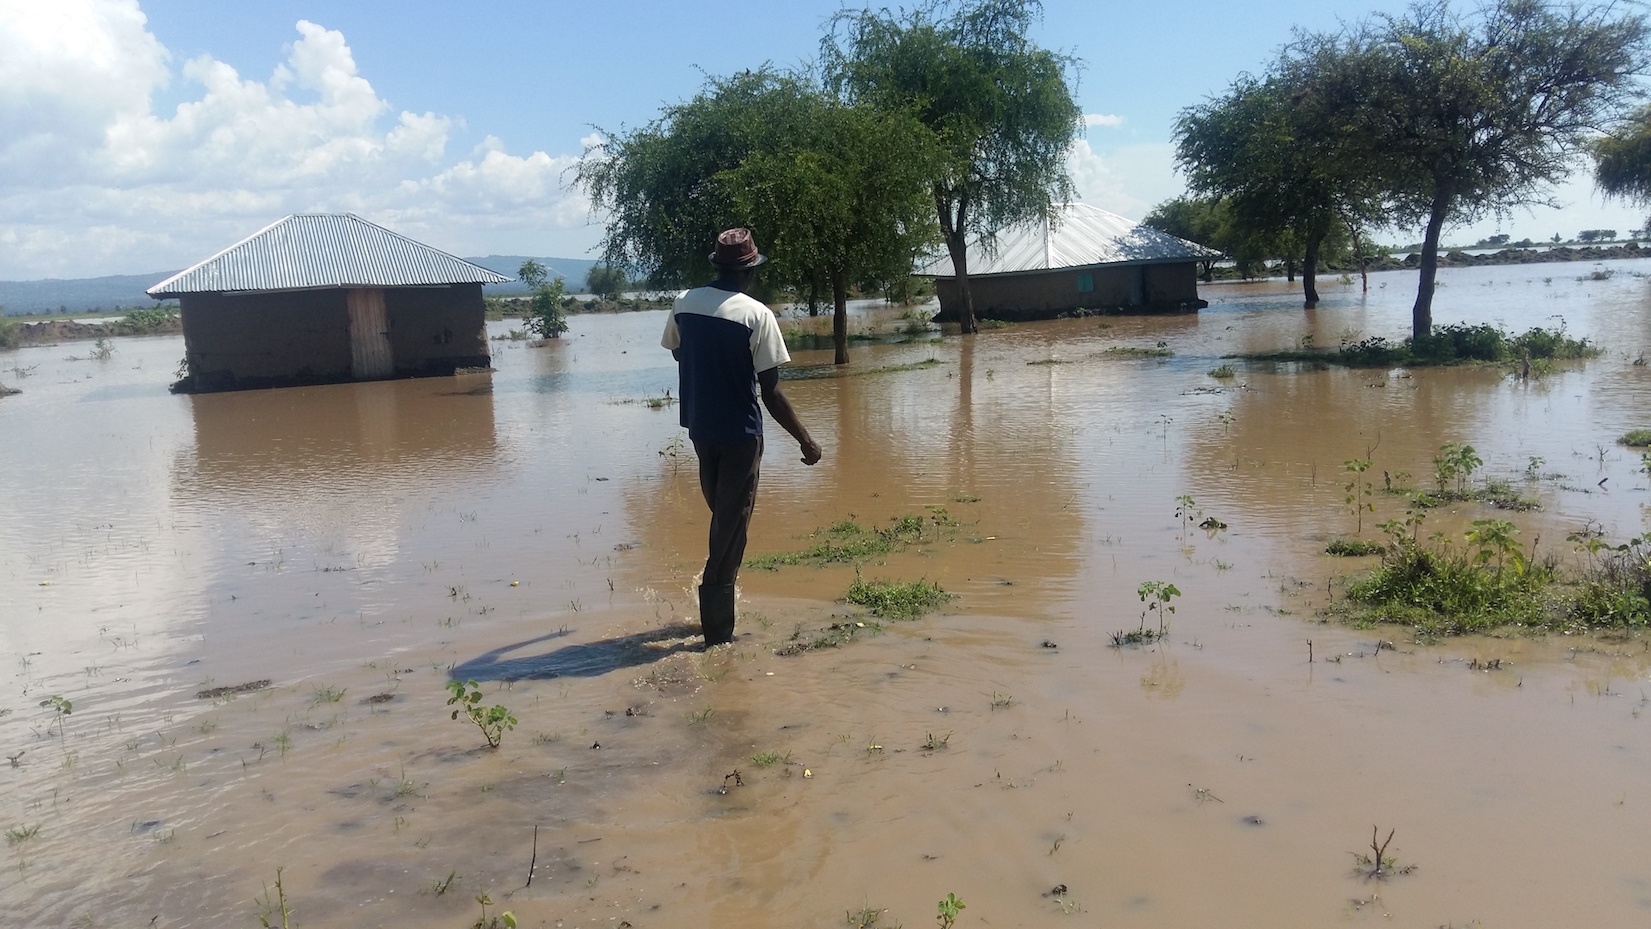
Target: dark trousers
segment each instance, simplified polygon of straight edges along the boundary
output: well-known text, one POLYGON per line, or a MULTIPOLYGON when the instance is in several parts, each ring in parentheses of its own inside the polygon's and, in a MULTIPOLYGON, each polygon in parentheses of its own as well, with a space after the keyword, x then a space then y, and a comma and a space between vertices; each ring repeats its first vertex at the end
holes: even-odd
POLYGON ((709 552, 702 580, 705 585, 731 584, 735 582, 747 542, 748 527, 755 503, 763 444, 760 437, 749 442, 730 445, 717 445, 695 442, 702 493, 710 509, 709 552))
POLYGON ((702 493, 711 511, 708 556, 699 592, 702 630, 707 646, 733 642, 735 620, 735 583, 746 546, 748 529, 755 502, 763 441, 759 438, 748 442, 730 445, 694 442, 699 462, 702 493))

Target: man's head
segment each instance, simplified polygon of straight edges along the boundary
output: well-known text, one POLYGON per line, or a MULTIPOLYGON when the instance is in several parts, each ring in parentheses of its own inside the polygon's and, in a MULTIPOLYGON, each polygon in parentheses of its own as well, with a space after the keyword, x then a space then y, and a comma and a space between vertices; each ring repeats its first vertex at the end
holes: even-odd
POLYGON ((760 253, 751 231, 746 228, 732 228, 724 231, 718 235, 715 251, 709 256, 711 262, 717 269, 722 280, 739 283, 742 290, 751 283, 755 275, 755 269, 767 261, 767 257, 760 253))

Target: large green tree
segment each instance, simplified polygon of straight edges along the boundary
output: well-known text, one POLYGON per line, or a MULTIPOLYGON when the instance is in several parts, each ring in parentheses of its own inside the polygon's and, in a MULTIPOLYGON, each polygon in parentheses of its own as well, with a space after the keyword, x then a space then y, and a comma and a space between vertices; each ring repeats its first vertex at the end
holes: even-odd
POLYGON ((735 226, 752 227, 770 261, 765 277, 804 290, 810 282, 825 281, 834 293, 836 362, 847 363, 847 294, 852 286, 909 273, 913 255, 937 239, 927 181, 933 174, 933 146, 926 129, 906 113, 848 106, 826 94, 808 77, 767 68, 711 80, 693 100, 667 108, 659 118, 638 130, 617 134, 582 161, 577 175, 598 210, 609 215, 603 251, 608 262, 644 270, 657 285, 700 283, 709 271, 706 257, 719 230, 735 226))
POLYGON ((1053 206, 1074 194, 1065 161, 1083 116, 1071 93, 1076 61, 1035 45, 1026 34, 1042 10, 1037 0, 943 0, 898 13, 883 9, 840 12, 833 20, 821 47, 827 85, 847 102, 887 112, 912 114, 928 129, 941 156, 929 181, 932 206, 956 274, 960 297, 959 321, 965 334, 977 329, 968 278, 967 243, 971 238, 988 239, 1007 225, 1029 220, 1055 218, 1053 206))
POLYGON ((1358 102, 1344 114, 1344 127, 1395 220, 1425 224, 1418 290, 1413 310, 1413 334, 1418 340, 1430 336, 1439 244, 1443 227, 1532 204, 1551 204, 1553 185, 1565 177, 1600 128, 1617 120, 1636 91, 1635 78, 1645 68, 1648 36, 1645 19, 1622 4, 1564 5, 1543 0, 1493 0, 1464 15, 1442 0, 1417 4, 1401 15, 1379 15, 1343 36, 1336 66, 1322 71, 1324 92, 1332 99, 1358 102))
POLYGON ((1305 306, 1317 305, 1316 277, 1324 245, 1341 239, 1348 228, 1360 229, 1374 213, 1373 189, 1345 130, 1342 115, 1358 102, 1336 96, 1337 84, 1325 79, 1325 71, 1340 66, 1340 43, 1333 37, 1303 35, 1286 48, 1264 76, 1243 75, 1222 95, 1182 111, 1175 125, 1177 160, 1195 193, 1221 198, 1235 233, 1250 243, 1287 243, 1293 247, 1285 257, 1287 264, 1300 254, 1305 306))

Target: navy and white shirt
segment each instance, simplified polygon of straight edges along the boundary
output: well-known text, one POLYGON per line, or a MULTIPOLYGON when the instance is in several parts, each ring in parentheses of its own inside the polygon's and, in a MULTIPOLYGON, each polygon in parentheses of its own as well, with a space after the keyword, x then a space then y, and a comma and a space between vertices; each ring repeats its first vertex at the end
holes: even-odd
POLYGON ((661 340, 662 347, 678 351, 680 386, 680 423, 688 429, 691 441, 713 444, 736 444, 762 437, 763 430, 756 375, 791 360, 773 312, 752 297, 710 286, 687 290, 676 299, 661 340))

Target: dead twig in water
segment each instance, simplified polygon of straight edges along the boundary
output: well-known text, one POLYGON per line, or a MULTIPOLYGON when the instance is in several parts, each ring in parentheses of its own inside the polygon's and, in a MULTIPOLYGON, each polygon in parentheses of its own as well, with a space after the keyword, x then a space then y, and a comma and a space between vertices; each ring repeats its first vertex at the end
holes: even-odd
POLYGON ((539 824, 534 825, 532 853, 526 882, 526 886, 530 887, 536 865, 537 843, 537 836, 539 829, 539 824))
POLYGON ((1418 867, 1414 864, 1398 868, 1394 859, 1386 856, 1385 852, 1397 829, 1390 829, 1389 835, 1378 844, 1379 827, 1373 825, 1371 845, 1372 854, 1368 856, 1361 853, 1353 853, 1359 868, 1369 868, 1364 873, 1368 879, 1384 880, 1393 875, 1404 875, 1412 873, 1418 867))

